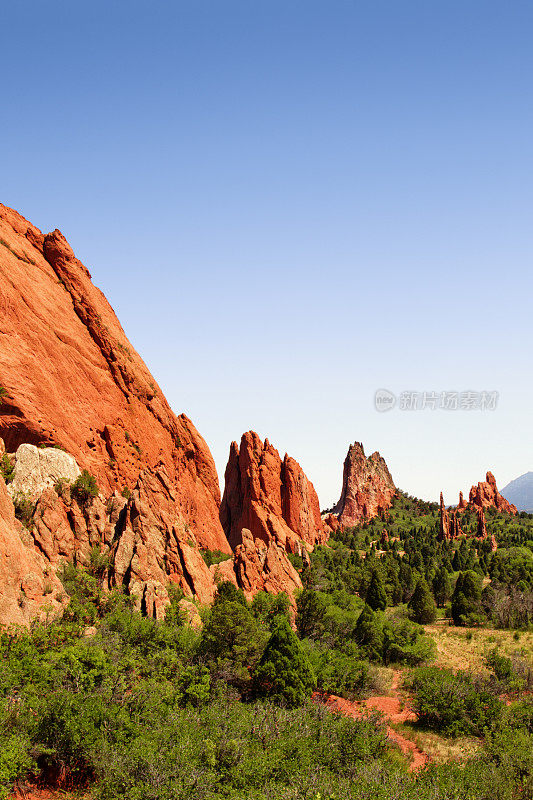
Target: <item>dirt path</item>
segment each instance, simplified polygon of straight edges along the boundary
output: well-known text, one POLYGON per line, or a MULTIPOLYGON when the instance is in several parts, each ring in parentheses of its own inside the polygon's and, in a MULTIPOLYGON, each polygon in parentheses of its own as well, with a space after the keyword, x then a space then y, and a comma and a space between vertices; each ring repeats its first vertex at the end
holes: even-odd
POLYGON ((59 798, 65 798, 65 794, 62 790, 42 789, 32 787, 24 790, 22 789, 17 790, 15 794, 11 796, 13 800, 59 800, 59 798))
MULTIPOLYGON (((73 797, 72 793, 61 789, 41 788, 30 786, 24 789, 20 788, 16 790, 15 794, 10 796, 9 800, 68 800, 73 797)), ((84 796, 84 800, 90 800, 90 795, 84 796)), ((79 798, 80 796, 76 794, 75 796, 79 798)))
POLYGON ((317 694, 317 698, 326 704, 328 708, 356 719, 361 718, 365 711, 376 711, 381 712, 388 723, 387 728, 387 735, 389 739, 397 744, 404 754, 411 758, 410 771, 418 771, 428 763, 428 755, 417 747, 415 743, 391 727, 392 724, 416 720, 416 716, 405 699, 400 695, 401 675, 400 671, 394 671, 393 679, 389 695, 379 696, 374 696, 362 701, 350 701, 334 695, 329 695, 324 698, 317 694))

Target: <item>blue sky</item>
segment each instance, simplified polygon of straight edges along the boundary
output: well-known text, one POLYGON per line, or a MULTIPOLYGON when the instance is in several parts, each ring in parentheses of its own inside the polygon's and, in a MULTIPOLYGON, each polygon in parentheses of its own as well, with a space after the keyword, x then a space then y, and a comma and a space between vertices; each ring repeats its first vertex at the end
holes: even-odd
POLYGON ((337 499, 347 444, 357 439, 385 456, 399 487, 434 500, 442 488, 449 503, 492 468, 500 485, 533 468, 531 342, 532 336, 533 6, 529 2, 376 0, 363 2, 271 0, 173 2, 20 0, 0 9, 2 200, 44 230, 60 227, 111 302, 131 340, 148 363, 176 412, 186 411, 210 445, 222 480, 230 442, 250 427, 299 460, 316 487, 323 507, 337 499), (394 391, 497 390, 501 397, 496 411, 374 411, 373 392, 382 387, 394 391))

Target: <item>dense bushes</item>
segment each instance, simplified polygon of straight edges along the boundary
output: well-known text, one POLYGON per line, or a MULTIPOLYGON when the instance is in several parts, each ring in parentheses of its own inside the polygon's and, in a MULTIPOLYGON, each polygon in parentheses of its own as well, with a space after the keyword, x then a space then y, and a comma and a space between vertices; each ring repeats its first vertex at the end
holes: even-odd
MULTIPOLYGON (((364 658, 364 647, 370 644, 378 663, 396 660, 414 664, 430 654, 431 642, 414 623, 363 607, 343 591, 325 597, 318 632, 298 640, 287 621, 287 597, 259 594, 251 605, 232 584, 222 584, 212 607, 204 612, 205 628, 199 633, 184 625, 180 614, 170 613, 164 622, 143 617, 131 609, 130 599, 117 592, 104 593, 96 576, 67 566, 61 575, 72 600, 62 621, 34 625, 30 631, 4 632, 0 637, 0 797, 19 779, 30 773, 79 788, 90 782, 93 800, 334 800, 393 800, 448 800, 462 796, 471 800, 525 800, 528 796, 533 711, 526 701, 512 707, 508 723, 503 704, 490 692, 491 687, 466 676, 424 668, 417 671, 414 684, 423 722, 448 733, 483 732, 489 744, 481 757, 462 766, 431 767, 415 779, 407 773, 405 759, 391 748, 379 719, 355 720, 333 714, 308 698, 316 682, 319 690, 356 698, 371 688, 381 670, 364 658), (95 635, 86 635, 88 623, 98 626, 95 635)), ((492 659, 492 667, 507 681, 507 663, 492 659)), ((310 595, 300 609, 322 607, 310 595)))
POLYGON ((454 673, 449 670, 433 667, 420 667, 415 674, 412 683, 414 698, 414 708, 421 724, 453 736, 461 734, 483 735, 484 731, 496 725, 502 716, 503 704, 495 695, 486 681, 480 677, 475 679, 467 673, 454 673))

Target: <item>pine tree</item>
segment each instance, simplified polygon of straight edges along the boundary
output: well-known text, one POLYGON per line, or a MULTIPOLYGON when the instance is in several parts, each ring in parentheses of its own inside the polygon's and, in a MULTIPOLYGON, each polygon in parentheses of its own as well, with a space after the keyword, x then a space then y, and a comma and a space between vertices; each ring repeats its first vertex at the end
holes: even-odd
POLYGON ((451 611, 453 620, 455 625, 478 624, 482 618, 481 601, 481 591, 479 575, 472 571, 469 571, 459 574, 452 597, 451 611))
POLYGON ((368 604, 365 605, 357 621, 354 631, 354 636, 355 640, 365 655, 370 659, 377 660, 381 660, 383 640, 383 632, 374 612, 368 604))
POLYGON ((326 610, 326 605, 322 597, 315 590, 306 588, 299 595, 296 602, 297 609, 296 620, 296 627, 300 638, 319 638, 324 630, 324 621, 326 610))
POLYGON ((445 606, 452 593, 451 583, 448 571, 442 565, 437 572, 433 581, 433 592, 436 602, 439 607, 445 606))
POLYGON ((387 596, 380 573, 375 569, 372 574, 366 597, 366 602, 373 611, 379 610, 383 611, 387 606, 387 596))
POLYGON ((410 618, 419 624, 426 624, 434 621, 436 617, 436 608, 434 600, 429 590, 426 580, 422 576, 418 581, 413 595, 408 605, 410 618))
POLYGON ((412 595, 414 584, 412 570, 409 564, 402 559, 400 560, 399 579, 402 590, 402 598, 403 602, 408 601, 412 595))
POLYGON ((290 707, 300 706, 312 692, 316 684, 314 676, 307 658, 302 649, 299 641, 292 629, 286 617, 280 617, 278 622, 270 637, 260 662, 253 676, 254 687, 257 695, 267 697, 276 703, 290 707))

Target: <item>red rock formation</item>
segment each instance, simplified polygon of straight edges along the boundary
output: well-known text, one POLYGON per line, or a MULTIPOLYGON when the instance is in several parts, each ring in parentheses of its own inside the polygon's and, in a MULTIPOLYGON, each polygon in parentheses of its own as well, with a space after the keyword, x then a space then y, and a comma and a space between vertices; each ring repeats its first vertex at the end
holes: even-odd
POLYGON ((234 549, 242 542, 242 528, 250 529, 253 540, 262 540, 266 545, 273 539, 286 551, 299 554, 304 546, 311 547, 326 540, 327 536, 320 515, 318 500, 312 484, 306 477, 298 463, 286 455, 282 463, 277 450, 267 440, 263 443, 255 432, 249 432, 242 435, 240 449, 236 442, 231 443, 229 458, 225 474, 225 487, 221 505, 220 518, 228 540, 234 549))
POLYGON ((294 608, 294 590, 302 586, 301 581, 298 574, 288 559, 285 552, 277 543, 275 539, 271 539, 266 543, 261 539, 254 540, 253 535, 247 528, 241 530, 241 542, 235 549, 235 568, 238 584, 243 590, 248 600, 261 590, 273 593, 287 592, 294 608))
MULTIPOLYGON (((90 564, 94 547, 108 558, 107 581, 109 586, 121 585, 134 597, 138 608, 158 618, 163 617, 169 601, 168 584, 175 584, 189 597, 195 596, 201 603, 211 603, 215 594, 217 577, 205 564, 198 541, 190 526, 182 515, 177 491, 165 472, 164 464, 157 469, 147 469, 141 475, 129 499, 113 494, 105 504, 100 496, 83 502, 73 498, 70 486, 46 488, 38 499, 26 530, 14 518, 14 510, 11 501, 0 507, 0 524, 4 518, 9 522, 11 540, 19 549, 21 530, 38 566, 33 569, 32 586, 46 585, 45 576, 55 576, 59 565, 66 560, 85 567, 90 564)), ((0 572, 0 625, 13 620, 13 613, 5 614, 2 604, 6 590, 0 572)), ((27 556, 21 560, 22 578, 16 574, 17 583, 24 582, 28 560, 27 556)), ((35 590, 32 612, 47 599, 35 590)), ((55 590, 63 594, 62 586, 56 579, 55 590)), ((233 572, 233 561, 229 561, 229 569, 233 572)))
POLYGON ((15 519, 9 497, 0 497, 0 547, 5 558, 0 565, 0 623, 29 620, 49 593, 47 575, 51 574, 52 591, 62 592, 54 573, 63 559, 87 566, 95 546, 109 557, 108 584, 125 586, 145 612, 160 618, 168 601, 169 581, 206 604, 213 599, 218 577, 234 581, 250 596, 260 589, 293 592, 301 583, 285 552, 302 552, 327 538, 313 486, 293 458, 280 459, 276 450, 253 434, 244 435, 241 449, 232 444, 221 516, 236 552, 233 560, 208 570, 200 551, 204 548, 232 553, 219 518, 220 493, 213 459, 204 441, 184 414, 176 418, 140 356, 133 349, 108 303, 59 231, 44 235, 14 211, 0 205, 0 385, 8 391, 0 400, 0 429, 11 455, 21 444, 61 445, 84 468, 96 476, 101 495, 84 505, 73 498, 69 488, 34 482, 36 507, 25 531, 15 519), (120 495, 125 486, 131 494, 127 500, 120 495))
POLYGON ((338 531, 341 526, 337 517, 334 514, 330 513, 323 518, 324 529, 329 533, 338 531))
POLYGON ((141 475, 125 509, 125 514, 116 543, 112 548, 112 583, 126 586, 129 593, 137 598, 138 607, 157 617, 164 615, 163 609, 168 602, 167 586, 169 582, 175 584, 189 597, 194 595, 203 603, 211 603, 216 590, 214 579, 201 554, 198 541, 191 526, 181 512, 178 494, 162 463, 157 469, 147 469, 141 475))
POLYGON ((485 515, 483 507, 482 507, 477 510, 477 538, 484 540, 487 536, 487 532, 486 525, 485 515))
POLYGON ((448 513, 444 505, 443 494, 441 491, 440 496, 440 516, 439 539, 442 540, 449 540, 456 539, 463 534, 460 523, 459 515, 455 512, 448 513))
POLYGON ((95 475, 103 492, 134 486, 141 471, 162 462, 176 490, 180 510, 206 548, 230 551, 217 517, 220 495, 215 466, 208 447, 185 414, 176 418, 143 361, 130 344, 104 295, 93 285, 87 269, 76 258, 60 231, 44 235, 17 213, 0 204, 0 342, 1 384, 9 391, 0 408, 0 434, 6 441, 7 451, 13 451, 22 443, 48 443, 61 445, 74 456, 79 465, 95 475))
POLYGON ((489 471, 486 475, 486 482, 478 482, 477 486, 472 486, 469 496, 469 505, 474 510, 484 509, 492 507, 500 511, 516 515, 517 511, 516 507, 508 502, 498 491, 494 475, 489 471))
POLYGON ((30 534, 15 517, 13 504, 7 492, 4 480, 0 475, 0 624, 5 625, 26 625, 35 617, 55 614, 60 610, 64 595, 63 588, 52 567, 34 545, 30 534))
POLYGON ((370 519, 382 513, 390 507, 397 490, 384 460, 377 451, 366 459, 362 444, 356 442, 350 446, 344 463, 342 492, 340 499, 334 511, 342 525, 347 526, 355 525, 365 519, 370 519))
POLYGON ((464 498, 463 496, 463 492, 459 492, 459 502, 457 508, 458 511, 462 511, 466 509, 467 507, 467 503, 464 498))

